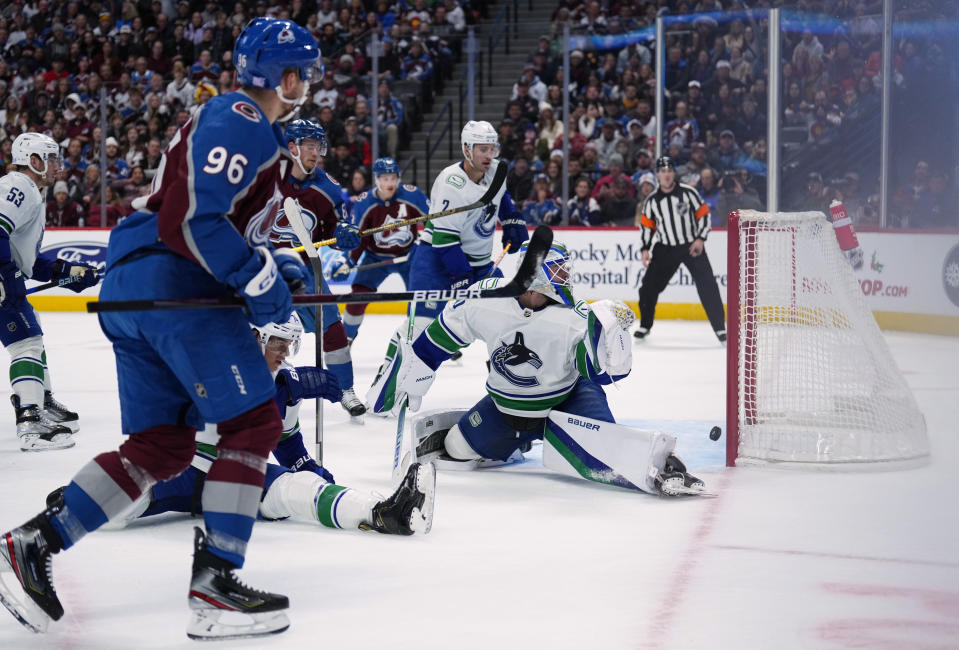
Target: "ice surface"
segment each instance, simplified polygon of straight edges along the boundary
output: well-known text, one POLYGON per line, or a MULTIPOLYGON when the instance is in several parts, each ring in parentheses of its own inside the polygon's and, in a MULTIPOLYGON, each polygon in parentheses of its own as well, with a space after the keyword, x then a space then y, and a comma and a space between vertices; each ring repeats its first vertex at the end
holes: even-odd
MULTIPOLYGON (((372 648, 856 648, 959 647, 959 513, 955 505, 959 414, 958 339, 889 332, 887 339, 928 420, 933 454, 930 465, 908 471, 846 474, 750 469, 723 470, 723 443, 708 440, 709 427, 724 421, 724 353, 705 322, 661 322, 636 350, 633 375, 607 393, 619 421, 658 427, 679 434, 678 449, 692 471, 721 493, 717 499, 667 500, 548 474, 533 453, 525 464, 502 469, 438 474, 435 525, 427 537, 399 538, 285 522, 257 523, 243 580, 291 596, 291 630, 274 638, 215 645, 219 647, 372 648)), ((198 647, 185 636, 193 520, 173 515, 116 532, 97 532, 54 560, 54 576, 67 615, 44 636, 33 636, 0 609, 0 648, 116 649, 198 647)), ((66 451, 26 454, 18 450, 11 410, 0 443, 0 527, 10 528, 38 512, 49 490, 66 482, 90 457, 119 445, 119 413, 113 356, 92 315, 44 314, 43 323, 57 397, 82 415, 77 447, 66 451)), ((326 406, 325 459, 340 484, 388 493, 395 421, 367 417, 365 426, 353 426, 340 406, 326 406)), ((422 407, 470 406, 481 396, 485 373, 481 348, 468 349, 461 364, 443 368, 422 407)), ((358 395, 366 391, 398 317, 368 316, 353 347, 358 395)), ((302 364, 314 358, 310 336, 297 357, 302 364)), ((306 438, 313 430, 312 408, 303 408, 306 438)))

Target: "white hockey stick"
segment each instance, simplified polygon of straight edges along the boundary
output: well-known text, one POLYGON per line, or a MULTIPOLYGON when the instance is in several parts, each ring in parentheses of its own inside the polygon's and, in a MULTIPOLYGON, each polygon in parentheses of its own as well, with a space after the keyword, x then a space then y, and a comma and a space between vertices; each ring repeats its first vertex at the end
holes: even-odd
MULTIPOLYGON (((322 265, 318 249, 308 245, 312 241, 312 237, 305 226, 299 204, 291 197, 286 197, 284 201, 284 210, 288 221, 293 229, 296 236, 304 246, 313 270, 315 291, 321 287, 322 265)), ((315 400, 315 459, 318 465, 323 466, 323 401, 320 397, 315 400)), ((315 327, 315 364, 317 368, 323 368, 323 340, 322 305, 314 305, 315 327)))

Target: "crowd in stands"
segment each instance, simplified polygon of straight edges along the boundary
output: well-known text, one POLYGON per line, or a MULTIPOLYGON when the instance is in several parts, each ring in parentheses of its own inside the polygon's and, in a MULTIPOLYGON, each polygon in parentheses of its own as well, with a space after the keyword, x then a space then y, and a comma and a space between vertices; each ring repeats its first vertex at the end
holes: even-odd
POLYGON ((382 41, 377 84, 380 155, 394 156, 434 94, 450 76, 468 26, 487 13, 486 0, 415 0, 395 2, 384 0, 259 0, 248 2, 185 0, 13 0, 0 6, 0 163, 9 168, 13 138, 25 131, 45 132, 61 144, 65 170, 48 194, 48 226, 111 227, 132 211, 131 201, 148 192, 163 152, 175 132, 209 99, 233 89, 232 45, 245 24, 255 16, 288 18, 306 26, 319 40, 326 73, 314 86, 299 116, 320 121, 330 139, 325 169, 342 184, 344 196, 353 198, 369 188, 374 117, 370 108, 373 33, 382 41), (106 128, 101 128, 101 91, 105 89, 106 128), (105 177, 106 211, 102 212, 101 176, 105 177))
MULTIPOLYGON (((662 126, 662 150, 677 161, 679 181, 696 187, 710 208, 714 225, 724 225, 729 211, 735 208, 763 209, 766 201, 768 36, 763 0, 747 3, 737 0, 562 0, 554 12, 551 32, 543 35, 514 86, 499 126, 503 156, 513 162, 508 185, 530 224, 634 226, 634 207, 655 185, 653 152, 657 133, 662 126), (601 49, 607 42, 654 24, 657 15, 675 16, 722 11, 738 13, 701 15, 669 28, 665 42, 665 116, 655 116, 654 40, 636 41, 618 49, 601 49), (575 36, 610 36, 614 39, 575 39, 568 74, 562 72, 562 28, 568 21, 575 36), (569 130, 568 218, 561 217, 563 136, 569 130), (570 115, 563 115, 563 86, 568 88, 570 115), (594 47, 576 47, 585 41, 594 47)), ((878 227, 879 191, 882 0, 802 0, 794 3, 773 3, 809 15, 808 27, 795 26, 783 31, 781 125, 783 142, 780 210, 826 210, 833 199, 842 200, 857 225, 878 227)), ((958 227, 956 203, 957 146, 955 104, 959 75, 959 53, 954 36, 959 5, 941 0, 918 0, 897 5, 896 21, 951 25, 951 31, 930 29, 927 38, 902 38, 895 41, 891 152, 895 157, 889 225, 916 228, 958 227), (928 101, 943 91, 952 101, 928 101)))

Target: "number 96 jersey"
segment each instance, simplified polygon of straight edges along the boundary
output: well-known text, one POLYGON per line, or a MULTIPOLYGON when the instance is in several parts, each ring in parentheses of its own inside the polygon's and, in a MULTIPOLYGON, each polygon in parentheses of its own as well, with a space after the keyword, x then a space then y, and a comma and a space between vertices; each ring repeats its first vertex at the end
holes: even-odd
POLYGON ((235 238, 229 244, 233 254, 223 250, 222 236, 226 220, 249 247, 267 245, 280 199, 278 186, 281 160, 288 160, 281 130, 272 124, 254 101, 240 90, 211 99, 174 135, 162 159, 148 197, 133 202, 135 209, 156 213, 158 234, 161 241, 179 254, 198 263, 219 277, 224 268, 232 265, 223 258, 236 260, 243 255, 235 238))
POLYGON ((0 226, 9 237, 12 257, 18 268, 29 278, 32 274, 32 270, 40 247, 45 225, 45 207, 40 191, 31 178, 21 172, 10 172, 0 179, 0 226))

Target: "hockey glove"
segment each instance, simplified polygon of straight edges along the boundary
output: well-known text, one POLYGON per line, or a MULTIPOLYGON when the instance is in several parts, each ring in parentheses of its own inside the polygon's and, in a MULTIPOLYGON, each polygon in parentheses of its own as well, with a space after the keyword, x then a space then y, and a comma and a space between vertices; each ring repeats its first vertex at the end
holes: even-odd
POLYGON ((334 232, 334 236, 336 240, 332 247, 337 250, 348 251, 361 246, 361 241, 358 228, 349 222, 344 221, 340 221, 337 226, 334 232))
POLYGON ((472 278, 472 268, 466 255, 460 245, 451 245, 435 249, 441 263, 453 282, 457 282, 461 281, 465 278, 469 280, 472 278))
POLYGON ((267 247, 261 246, 254 249, 250 257, 243 266, 226 276, 225 282, 235 288, 244 299, 250 314, 250 320, 254 325, 262 326, 272 322, 283 323, 289 319, 292 312, 292 297, 286 282, 278 281, 281 277, 273 257, 267 247))
POLYGON ((0 305, 7 307, 19 305, 25 299, 26 291, 23 276, 16 264, 11 261, 0 267, 0 305))
POLYGON ((409 343, 403 343, 398 356, 402 356, 402 362, 396 388, 396 404, 393 410, 398 414, 403 394, 408 398, 408 403, 410 411, 417 411, 421 405, 423 396, 427 393, 435 378, 435 372, 421 359, 415 353, 409 343))
POLYGON ((289 468, 294 472, 307 471, 315 473, 330 483, 334 483, 333 475, 326 469, 318 464, 310 456, 304 445, 301 432, 297 432, 285 438, 279 442, 273 452, 276 459, 283 466, 289 468))
POLYGON ((523 243, 529 239, 529 235, 526 223, 522 218, 516 217, 500 221, 503 229, 502 243, 504 247, 508 244, 510 246, 508 254, 513 254, 519 251, 523 243))
POLYGON ((316 460, 309 458, 300 465, 294 468, 294 471, 307 471, 315 473, 326 481, 331 484, 335 483, 333 475, 325 468, 317 464, 316 460))
POLYGON ((353 267, 352 260, 347 256, 340 256, 329 261, 329 276, 334 279, 342 278, 343 280, 352 271, 353 267))
POLYGON ((101 280, 96 269, 90 266, 82 264, 74 264, 58 259, 52 264, 52 280, 68 280, 61 286, 75 292, 79 293, 85 289, 96 285, 101 280))
POLYGON ((271 251, 280 273, 287 284, 292 294, 314 293, 314 285, 312 273, 302 261, 298 253, 286 248, 282 248, 271 251))
POLYGON ((339 402, 342 398, 342 391, 336 377, 328 371, 311 366, 302 366, 294 369, 282 368, 276 378, 278 394, 285 388, 287 396, 286 405, 292 405, 304 399, 324 398, 332 402, 339 402))

